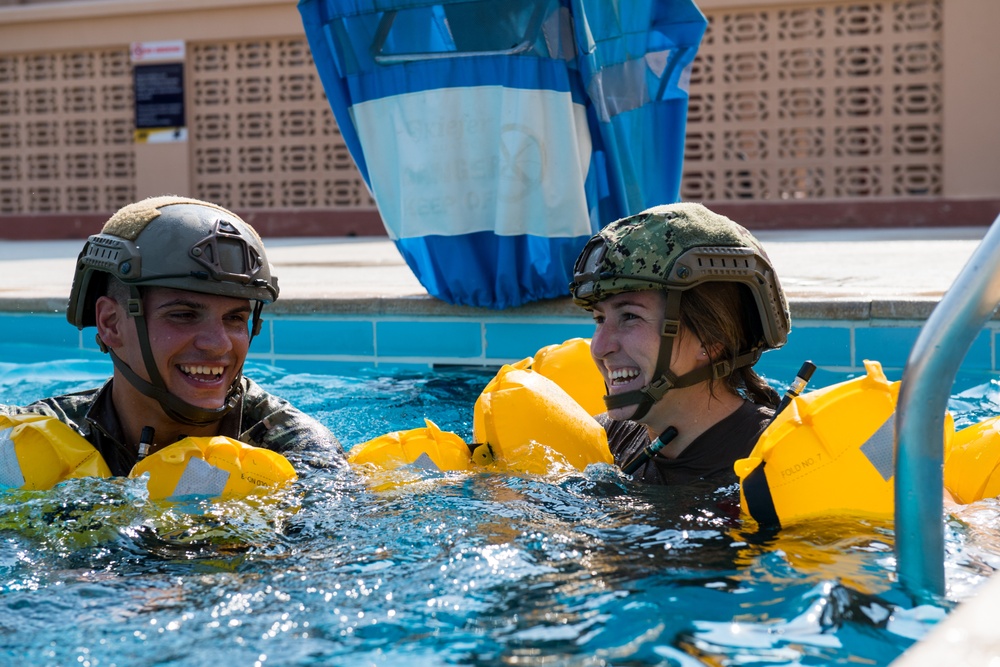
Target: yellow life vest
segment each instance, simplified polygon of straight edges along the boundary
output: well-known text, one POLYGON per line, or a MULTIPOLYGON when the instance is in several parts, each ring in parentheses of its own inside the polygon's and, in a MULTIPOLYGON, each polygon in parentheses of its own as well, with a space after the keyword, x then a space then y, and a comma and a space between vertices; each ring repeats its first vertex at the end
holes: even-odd
POLYGON ((748 458, 737 460, 733 467, 741 482, 741 508, 760 523, 787 525, 811 516, 839 512, 892 516, 894 500, 893 479, 894 474, 893 443, 894 413, 900 383, 887 380, 878 362, 865 360, 866 375, 795 397, 762 434, 748 458))
POLYGON ((595 415, 605 412, 607 408, 603 400, 606 390, 604 380, 591 355, 589 338, 573 338, 558 344, 549 345, 539 349, 535 354, 530 367, 537 372, 555 382, 590 414, 595 415))
POLYGON ((946 449, 944 461, 944 485, 959 503, 967 504, 986 498, 1000 496, 1000 417, 993 417, 958 431, 946 449))
POLYGON ((357 464, 369 464, 388 469, 416 463, 421 466, 424 459, 430 459, 430 463, 440 471, 464 471, 472 468, 472 458, 470 449, 461 437, 451 432, 442 431, 433 421, 425 418, 425 426, 404 431, 391 432, 351 448, 348 457, 349 462, 357 464))
POLYGON ((150 476, 147 484, 151 499, 177 499, 194 496, 227 498, 242 497, 254 492, 278 487, 297 478, 296 473, 286 458, 279 453, 249 445, 225 436, 208 437, 188 437, 161 449, 139 461, 130 472, 129 477, 134 478, 148 472, 150 476))
POLYGON ((89 442, 60 420, 49 416, 34 414, 0 415, 0 487, 34 490, 48 490, 60 482, 73 478, 88 477, 111 477, 110 470, 99 453, 89 442))
POLYGON ((349 454, 349 460, 356 463, 366 463, 382 469, 392 469, 429 458, 440 470, 482 470, 520 472, 541 474, 567 467, 582 470, 591 463, 613 463, 605 431, 586 410, 553 381, 537 372, 518 364, 504 366, 486 386, 474 405, 473 442, 471 446, 454 433, 444 432, 428 420, 426 427, 390 433, 353 447, 349 454))
MULTIPOLYGON (((297 478, 291 465, 281 454, 248 445, 224 436, 187 438, 164 448, 137 463, 129 475, 134 478, 146 472, 151 473, 148 485, 151 498, 158 499, 191 495, 226 498, 244 496, 259 489, 276 487, 297 478)), ((73 429, 55 417, 35 414, 0 415, 0 487, 34 490, 47 490, 68 479, 87 477, 112 477, 111 471, 95 447, 73 429)))
POLYGON ((546 473, 554 463, 567 464, 579 470, 593 463, 613 463, 604 429, 585 409, 555 382, 533 370, 504 366, 487 385, 475 403, 473 426, 474 441, 488 445, 495 460, 519 472, 546 473))

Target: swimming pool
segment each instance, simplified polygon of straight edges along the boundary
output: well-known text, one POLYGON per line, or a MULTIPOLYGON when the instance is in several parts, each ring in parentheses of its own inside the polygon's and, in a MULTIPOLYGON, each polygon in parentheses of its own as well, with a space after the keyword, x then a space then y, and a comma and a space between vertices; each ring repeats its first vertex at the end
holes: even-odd
MULTIPOLYGON (((149 502, 137 481, 76 479, 50 492, 6 492, 0 505, 2 593, 0 654, 25 664, 342 665, 511 665, 888 664, 1000 566, 1000 504, 983 501, 947 523, 949 600, 916 608, 894 583, 892 527, 846 518, 788 528, 773 536, 745 531, 732 493, 706 488, 693 493, 634 485, 610 467, 593 466, 585 472, 548 477, 407 473, 406 483, 381 492, 355 473, 314 473, 268 503, 241 501, 177 508, 149 502)), ((493 373, 474 369, 419 371, 379 368, 345 374, 293 373, 276 365, 250 362, 248 374, 332 427, 348 447, 385 432, 419 425, 425 416, 465 437, 471 436, 472 404, 493 373)), ((30 363, 0 362, 0 395, 5 403, 22 404, 39 397, 92 386, 111 373, 106 359, 52 357, 50 350, 22 358, 51 358, 30 363)), ((953 396, 951 408, 960 425, 999 411, 1000 385, 987 380, 953 396)), ((821 383, 839 379, 831 370, 821 383)))

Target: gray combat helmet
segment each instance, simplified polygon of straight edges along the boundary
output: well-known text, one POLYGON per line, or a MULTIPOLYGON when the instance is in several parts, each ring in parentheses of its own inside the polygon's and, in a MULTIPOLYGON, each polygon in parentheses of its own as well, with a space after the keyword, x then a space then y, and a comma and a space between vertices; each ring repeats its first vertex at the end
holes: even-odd
POLYGON ((735 368, 755 364, 764 350, 781 347, 786 341, 790 328, 790 314, 784 294, 764 249, 754 236, 741 225, 696 203, 678 203, 655 207, 609 224, 590 240, 577 260, 570 290, 576 304, 590 311, 600 301, 612 295, 631 291, 660 290, 667 294, 666 318, 654 382, 639 391, 604 398, 609 408, 632 404, 640 406, 632 418, 639 419, 672 387, 690 386, 706 379, 728 376, 735 368), (716 281, 741 283, 753 297, 753 305, 746 299, 746 308, 755 312, 760 323, 760 335, 749 350, 742 350, 734 363, 722 361, 679 378, 669 371, 670 351, 680 323, 681 293, 697 285, 716 281))
POLYGON ((182 197, 162 196, 127 205, 113 215, 98 234, 90 236, 78 259, 67 311, 68 320, 80 329, 95 325, 95 302, 106 291, 105 273, 128 285, 165 287, 246 299, 260 303, 270 303, 276 300, 279 292, 277 278, 273 276, 260 238, 252 227, 230 211, 211 203, 182 197))
POLYGON ((110 218, 100 233, 89 237, 78 259, 67 310, 67 320, 80 329, 96 325, 96 300, 107 293, 109 277, 114 277, 130 289, 127 311, 134 320, 149 382, 142 378, 98 339, 100 347, 109 353, 118 371, 142 393, 158 401, 168 415, 180 422, 192 425, 204 425, 218 421, 239 402, 242 395, 241 373, 237 373, 223 406, 213 410, 190 405, 168 392, 153 357, 139 288, 149 286, 170 288, 248 300, 254 303, 250 339, 258 334, 261 326, 260 312, 264 304, 276 301, 279 292, 277 279, 271 272, 262 241, 253 228, 233 213, 212 203, 183 197, 160 196, 124 206, 110 218))

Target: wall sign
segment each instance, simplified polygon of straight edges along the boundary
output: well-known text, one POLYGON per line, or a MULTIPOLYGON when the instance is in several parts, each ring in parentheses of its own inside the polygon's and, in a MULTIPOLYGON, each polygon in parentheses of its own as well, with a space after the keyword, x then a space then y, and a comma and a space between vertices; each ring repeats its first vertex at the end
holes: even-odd
POLYGON ((183 43, 160 42, 156 43, 137 43, 132 45, 134 99, 135 115, 135 143, 152 143, 186 141, 187 135, 185 112, 184 62, 154 62, 166 58, 184 57, 183 43))
POLYGON ((185 59, 185 42, 181 40, 171 40, 169 41, 141 42, 133 42, 130 46, 130 58, 132 63, 160 61, 179 61, 185 59))

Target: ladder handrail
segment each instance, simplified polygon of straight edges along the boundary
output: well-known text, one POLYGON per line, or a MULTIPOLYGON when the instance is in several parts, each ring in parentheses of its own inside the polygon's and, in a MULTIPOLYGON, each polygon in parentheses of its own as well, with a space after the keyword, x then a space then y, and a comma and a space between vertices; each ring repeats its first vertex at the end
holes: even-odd
POLYGON ((943 501, 943 434, 945 414, 957 372, 969 348, 1000 303, 1000 219, 998 215, 977 248, 923 326, 904 369, 897 405, 894 433, 895 468, 895 548, 899 582, 912 594, 925 602, 945 595, 943 501))

